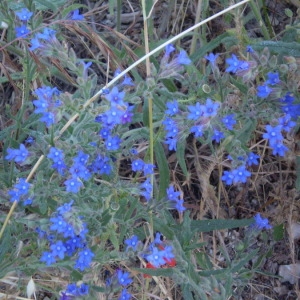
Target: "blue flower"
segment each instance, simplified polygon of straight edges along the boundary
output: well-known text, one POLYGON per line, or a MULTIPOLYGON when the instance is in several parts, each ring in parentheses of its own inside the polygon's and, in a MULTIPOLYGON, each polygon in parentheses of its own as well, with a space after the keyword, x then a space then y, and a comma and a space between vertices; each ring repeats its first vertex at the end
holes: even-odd
POLYGON ((54 244, 51 245, 50 248, 52 251, 52 252, 53 257, 57 257, 56 256, 60 258, 60 259, 64 259, 65 254, 66 250, 66 248, 63 243, 63 242, 59 240, 60 241, 58 241, 54 244))
POLYGON ((180 52, 176 58, 175 61, 180 65, 187 65, 191 64, 191 61, 186 52, 187 51, 181 50, 180 51, 180 52))
POLYGON ((65 203, 57 208, 57 212, 61 214, 62 215, 70 211, 71 211, 73 203, 74 203, 74 200, 71 200, 69 203, 65 203))
POLYGON ((111 104, 111 105, 115 106, 120 105, 125 105, 124 100, 125 92, 119 92, 117 87, 114 87, 110 92, 107 96, 106 94, 106 98, 111 104))
POLYGON ((233 181, 235 183, 240 183, 238 182, 244 183, 248 180, 246 179, 251 176, 251 172, 248 171, 244 165, 241 166, 233 170, 232 171, 232 175, 234 176, 233 181))
POLYGON ((133 160, 132 163, 132 170, 136 172, 141 171, 143 170, 144 166, 145 163, 140 159, 135 159, 137 160, 133 160))
POLYGON ((54 162, 57 162, 63 160, 64 156, 63 151, 54 147, 51 147, 48 155, 46 156, 49 158, 54 162))
POLYGON ((168 200, 172 201, 176 201, 180 196, 180 192, 178 192, 174 190, 174 186, 172 185, 170 185, 169 188, 168 187, 166 191, 168 200))
POLYGON ((42 99, 34 100, 33 103, 36 107, 36 110, 35 108, 34 113, 39 114, 39 113, 43 113, 48 111, 49 104, 47 100, 43 98, 42 99))
POLYGON ((199 119, 200 116, 202 116, 204 111, 205 107, 198 102, 193 106, 191 105, 188 106, 188 110, 190 111, 189 115, 187 117, 188 119, 195 120, 199 119))
POLYGON ((36 49, 44 47, 43 44, 40 43, 39 39, 35 37, 36 38, 31 39, 30 42, 31 43, 31 47, 29 47, 29 50, 32 51, 36 50, 36 49))
POLYGON ((231 58, 228 58, 227 57, 226 62, 229 66, 228 68, 227 66, 226 72, 229 72, 236 73, 238 70, 242 61, 241 61, 236 57, 233 53, 231 58))
POLYGON ((78 287, 78 295, 81 296, 87 295, 89 292, 89 286, 87 284, 83 283, 78 287))
POLYGON ((130 77, 126 75, 125 74, 124 79, 121 84, 121 85, 134 86, 135 86, 135 85, 132 80, 131 77, 130 77))
POLYGON ((158 245, 162 244, 162 240, 163 236, 160 232, 157 232, 155 235, 155 237, 153 243, 158 245))
POLYGON ((224 180, 227 185, 231 185, 233 183, 234 177, 234 176, 231 171, 224 171, 222 178, 223 182, 224 180))
POLYGON ((221 105, 217 102, 213 102, 210 98, 207 98, 206 103, 203 108, 203 116, 206 117, 212 117, 216 115, 218 111, 219 105, 221 105))
POLYGON ((254 53, 254 51, 252 47, 253 46, 248 45, 246 48, 246 52, 250 53, 254 53))
POLYGON ((53 166, 50 166, 54 169, 56 169, 59 174, 63 176, 64 175, 64 171, 68 168, 67 167, 64 162, 65 161, 61 160, 59 161, 58 161, 51 165, 53 166))
POLYGON ((126 250, 126 251, 130 248, 132 248, 133 251, 136 251, 137 249, 138 243, 139 245, 139 240, 137 236, 135 235, 134 235, 130 238, 125 240, 124 243, 127 245, 126 250))
POLYGON ((71 18, 69 19, 74 20, 80 21, 84 19, 84 17, 85 16, 81 15, 80 16, 79 9, 77 9, 72 12, 71 13, 71 18))
POLYGON ((151 183, 150 178, 147 178, 141 185, 140 183, 140 188, 141 190, 140 195, 145 197, 146 200, 149 201, 151 197, 152 193, 153 187, 151 183))
POLYGON ((254 222, 255 220, 254 226, 258 228, 259 229, 271 229, 272 227, 269 223, 268 219, 266 218, 262 218, 260 214, 259 213, 254 216, 254 222))
POLYGON ((270 72, 267 74, 268 78, 265 83, 266 84, 275 85, 279 83, 280 83, 279 74, 278 72, 270 72))
POLYGON ((50 226, 50 230, 55 231, 57 231, 59 233, 64 233, 67 226, 68 225, 64 218, 61 216, 56 216, 58 217, 54 217, 50 218, 50 222, 53 224, 50 226))
POLYGON ((74 269, 79 269, 80 271, 84 271, 85 269, 89 267, 92 261, 93 256, 94 258, 94 254, 91 250, 87 248, 88 249, 83 250, 78 253, 78 259, 77 259, 74 267, 76 268, 74 269))
POLYGON ((73 296, 77 296, 78 294, 78 288, 76 284, 77 283, 71 283, 69 284, 68 284, 66 289, 66 293, 73 295, 73 296))
POLYGON ((216 141, 217 143, 221 142, 219 141, 225 137, 224 133, 216 129, 214 129, 214 133, 212 137, 212 141, 216 141))
POLYGON ((53 113, 51 112, 45 112, 40 119, 40 121, 45 123, 48 128, 55 123, 55 117, 53 113))
POLYGON ((53 254, 50 252, 43 252, 42 257, 41 256, 40 261, 45 262, 47 266, 51 265, 56 262, 56 261, 53 254))
POLYGON ((87 163, 89 159, 89 155, 83 152, 84 151, 79 151, 78 155, 77 156, 73 158, 74 163, 83 164, 83 165, 87 164, 87 163))
POLYGON ((124 272, 120 270, 117 270, 117 276, 119 284, 123 286, 129 285, 132 281, 131 277, 130 279, 130 274, 128 272, 124 272))
POLYGON ((175 46, 174 48, 173 44, 168 44, 165 48, 165 56, 168 57, 169 57, 172 52, 175 51, 175 46))
POLYGON ((132 111, 134 108, 134 106, 125 105, 127 106, 127 107, 125 111, 123 113, 121 117, 121 123, 123 124, 130 123, 132 120, 133 115, 132 111))
POLYGON ((266 130, 267 132, 263 134, 263 138, 268 139, 270 144, 272 147, 283 140, 283 137, 281 133, 282 127, 282 125, 278 125, 273 127, 274 126, 269 125, 266 125, 266 130))
POLYGON ((22 8, 22 9, 16 12, 15 13, 21 22, 22 21, 28 21, 31 17, 33 14, 33 12, 31 12, 26 8, 22 8))
POLYGON ((80 189, 83 185, 81 181, 76 177, 71 177, 71 178, 65 181, 64 183, 66 187, 66 191, 69 192, 75 193, 79 192, 80 189))
POLYGON ((258 161, 260 157, 260 156, 252 152, 249 152, 248 154, 247 161, 248 162, 246 162, 248 166, 257 165, 258 165, 258 161))
POLYGON ((92 163, 90 167, 93 173, 100 174, 100 175, 104 174, 109 175, 111 174, 112 168, 110 164, 110 158, 105 156, 98 155, 94 161, 92 163))
POLYGON ((36 38, 41 39, 45 41, 49 41, 55 38, 56 31, 52 29, 46 27, 46 28, 43 29, 43 32, 39 33, 36 34, 36 38))
POLYGON ((155 165, 151 164, 147 164, 145 163, 143 168, 143 172, 145 176, 148 175, 153 174, 154 172, 155 165))
POLYGON ((27 25, 23 25, 19 27, 15 27, 16 37, 24 37, 30 33, 30 30, 25 26, 27 25))
POLYGON ((20 190, 11 189, 13 190, 9 190, 8 193, 9 197, 10 195, 10 202, 15 202, 16 200, 18 203, 21 199, 21 195, 19 191, 20 190))
POLYGON ((216 65, 216 61, 219 55, 220 54, 216 54, 216 55, 212 53, 210 53, 206 56, 205 57, 210 63, 214 68, 216 65))
POLYGON ((233 130, 233 126, 236 124, 235 115, 233 114, 229 114, 231 115, 227 115, 222 118, 222 121, 225 126, 228 130, 233 130))
POLYGON ((173 252, 173 247, 170 245, 168 245, 164 247, 163 251, 164 259, 168 261, 175 257, 174 253, 173 252))
POLYGON ((119 149, 121 141, 123 141, 117 136, 108 136, 108 137, 105 142, 106 149, 109 151, 115 151, 119 149))
POLYGON ((269 96, 272 91, 272 90, 268 85, 264 84, 265 85, 258 86, 257 89, 257 96, 261 98, 265 98, 269 96))
POLYGON ((182 199, 178 199, 175 201, 174 208, 180 213, 181 213, 187 209, 183 206, 184 200, 182 199))
POLYGON ((171 151, 176 151, 177 149, 177 140, 176 138, 172 138, 168 137, 164 142, 167 146, 168 144, 168 149, 171 151))
POLYGON ((152 247, 151 253, 147 255, 145 255, 145 257, 149 263, 151 263, 154 267, 158 268, 163 265, 165 264, 164 255, 164 251, 159 251, 157 247, 152 247))
POLYGON ((285 154, 288 149, 282 142, 278 142, 280 143, 277 143, 272 146, 273 150, 273 155, 278 155, 282 157, 284 157, 285 154))
POLYGON ((101 115, 103 124, 105 126, 110 126, 112 127, 117 124, 121 124, 122 122, 123 111, 118 108, 119 107, 113 106, 103 114, 101 115))
POLYGON ((167 114, 171 116, 172 116, 176 115, 179 111, 178 103, 175 99, 173 102, 167 102, 166 105, 167 106, 167 110, 165 110, 165 114, 167 114))
POLYGON ((29 191, 30 185, 24 178, 20 178, 18 183, 16 184, 15 184, 14 188, 18 190, 20 196, 21 195, 26 195, 29 191))
POLYGON ((111 129, 108 127, 104 127, 100 130, 99 134, 103 139, 107 139, 109 137, 111 133, 111 129))
POLYGON ((20 144, 20 145, 19 149, 16 149, 8 148, 7 151, 8 154, 5 157, 6 160, 13 160, 17 163, 21 163, 25 161, 29 154, 29 153, 24 144, 20 144))
POLYGON ((69 171, 73 178, 77 177, 86 180, 88 180, 91 176, 92 175, 86 166, 80 163, 76 162, 75 162, 69 170, 69 171))
POLYGON ((128 293, 126 289, 123 289, 121 293, 119 298, 117 299, 120 300, 130 300, 132 296, 130 293, 128 293))
POLYGON ((284 116, 279 118, 278 121, 279 125, 283 126, 282 127, 282 131, 283 130, 287 132, 290 132, 291 129, 296 126, 296 122, 295 122, 291 120, 291 116, 288 114, 284 115, 284 116))
POLYGON ((201 125, 194 125, 196 126, 192 126, 190 130, 191 133, 194 133, 194 136, 197 138, 202 136, 203 134, 203 126, 201 125))

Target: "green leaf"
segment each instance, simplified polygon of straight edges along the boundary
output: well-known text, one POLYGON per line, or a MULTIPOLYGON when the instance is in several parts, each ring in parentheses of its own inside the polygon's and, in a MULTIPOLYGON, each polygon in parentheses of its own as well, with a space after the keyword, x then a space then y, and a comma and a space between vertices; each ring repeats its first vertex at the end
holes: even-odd
POLYGON ((257 249, 253 250, 253 252, 249 253, 247 256, 236 263, 231 267, 231 271, 229 272, 233 273, 241 271, 244 265, 257 255, 257 254, 259 250, 260 249, 257 249))
POLYGON ((266 46, 272 53, 290 56, 300 57, 300 44, 296 42, 269 41, 263 41, 258 43, 257 43, 252 46, 254 50, 262 51, 266 46))
POLYGON ((174 269, 172 268, 161 269, 161 268, 156 269, 138 268, 133 268, 133 270, 134 270, 141 273, 146 274, 153 276, 160 276, 171 277, 174 273, 174 269))
POLYGON ((159 171, 159 186, 158 199, 162 199, 166 194, 166 189, 168 188, 170 175, 168 163, 162 144, 160 142, 156 142, 154 146, 155 156, 157 164, 159 171))
POLYGON ((57 10, 57 6, 54 4, 52 3, 54 2, 55 4, 55 1, 50 2, 51 1, 45 0, 35 0, 35 2, 37 2, 41 4, 41 5, 46 7, 46 8, 50 9, 55 12, 57 10))
POLYGON ((146 98, 144 99, 143 112, 143 120, 144 126, 150 127, 149 126, 149 109, 148 98, 146 98))
POLYGON ((283 224, 279 224, 279 225, 274 226, 273 231, 273 237, 276 242, 283 240, 284 236, 284 231, 285 233, 284 226, 283 224))
POLYGON ((180 166, 186 178, 188 176, 188 172, 185 160, 185 153, 186 145, 186 141, 184 138, 177 143, 176 156, 180 166))
POLYGON ((191 56, 191 60, 194 61, 196 61, 202 58, 208 53, 215 49, 216 48, 222 43, 224 43, 225 40, 228 40, 228 38, 237 40, 236 37, 230 36, 230 34, 226 32, 218 36, 205 45, 204 45, 197 51, 191 56))

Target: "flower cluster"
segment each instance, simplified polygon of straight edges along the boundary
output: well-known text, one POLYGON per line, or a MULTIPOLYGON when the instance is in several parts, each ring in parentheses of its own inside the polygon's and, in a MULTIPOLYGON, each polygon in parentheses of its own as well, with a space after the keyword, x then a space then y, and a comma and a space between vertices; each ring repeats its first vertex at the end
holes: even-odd
POLYGON ((180 196, 180 192, 175 191, 173 185, 170 185, 168 189, 167 187, 166 194, 167 192, 167 196, 168 202, 169 200, 172 205, 172 208, 178 209, 176 210, 180 213, 181 213, 187 209, 183 206, 184 201, 180 196))
POLYGON ((165 119, 162 123, 166 132, 165 140, 165 144, 167 144, 170 151, 172 150, 176 151, 177 143, 178 142, 179 130, 177 123, 174 119, 173 119, 169 117, 174 116, 179 113, 179 110, 178 103, 175 99, 173 102, 167 102, 166 104, 167 108, 165 112, 166 115, 170 116, 165 119))
POLYGON ((226 68, 226 72, 236 73, 239 74, 239 72, 246 71, 250 68, 250 65, 248 61, 239 60, 236 55, 232 54, 231 58, 228 58, 227 57, 226 62, 229 66, 226 68))
POLYGON ((176 78, 181 78, 180 73, 184 70, 183 66, 191 64, 191 61, 186 52, 186 51, 182 50, 176 55, 175 55, 170 59, 172 53, 176 50, 174 46, 172 44, 168 44, 165 49, 165 53, 161 61, 160 66, 160 72, 158 76, 160 78, 169 78, 171 77, 176 78))
MULTIPOLYGON (((240 165, 236 168, 229 171, 224 171, 222 178, 223 181, 228 185, 240 183, 244 183, 248 180, 246 179, 251 176, 251 172, 245 168, 248 166, 257 165, 258 165, 260 156, 252 152, 250 152, 245 156, 238 157, 238 159, 242 164, 240 165)), ((229 159, 232 160, 231 156, 229 156, 229 159)))
POLYGON ((32 101, 35 107, 34 113, 38 114, 42 114, 40 121, 45 123, 47 127, 49 127, 55 123, 55 116, 57 115, 56 108, 61 106, 62 102, 57 98, 60 94, 59 90, 56 88, 52 88, 48 86, 44 86, 35 90, 34 92, 38 99, 32 101))
POLYGON ((30 33, 30 31, 27 26, 27 22, 29 21, 33 14, 34 13, 30 12, 27 8, 22 8, 22 9, 16 12, 16 14, 19 20, 22 24, 21 26, 15 28, 16 36, 17 37, 24 37, 30 33))
POLYGON ((19 149, 15 149, 9 148, 7 150, 7 154, 5 157, 6 160, 12 160, 16 162, 17 163, 23 163, 27 158, 29 154, 29 153, 24 144, 20 144, 20 145, 19 149))
POLYGON ((22 201, 23 205, 30 205, 32 202, 32 198, 28 196, 30 187, 30 184, 24 178, 20 178, 18 182, 19 183, 16 183, 12 189, 8 191, 8 195, 10 196, 10 201, 13 202, 17 201, 18 202, 22 201))
POLYGON ((49 232, 38 230, 40 238, 47 238, 50 244, 50 250, 43 253, 40 260, 48 265, 48 266, 54 264, 59 259, 64 259, 66 255, 70 257, 76 255, 76 260, 73 268, 83 271, 90 266, 92 259, 94 256, 93 252, 87 247, 86 235, 88 231, 85 224, 79 216, 77 216, 77 212, 73 207, 73 201, 72 201, 57 208, 56 212, 50 219, 49 232))
POLYGON ((142 160, 140 159, 136 159, 132 161, 132 170, 136 172, 143 172, 143 175, 147 177, 145 181, 141 184, 140 185, 141 193, 140 191, 141 196, 144 196, 147 201, 149 201, 151 197, 153 188, 151 183, 149 175, 153 174, 154 172, 155 165, 146 163, 142 160))
MULTIPOLYGON (((176 261, 175 256, 173 252, 173 247, 166 242, 168 241, 163 241, 161 233, 157 232, 155 236, 154 240, 146 249, 142 251, 137 251, 142 249, 142 247, 137 247, 143 243, 139 241, 138 237, 134 235, 130 238, 126 239, 124 242, 126 246, 126 251, 131 250, 139 253, 137 254, 147 261, 146 268, 150 269, 154 269, 163 267, 167 266, 168 267, 176 267, 176 261)), ((170 189, 170 198, 177 198, 178 196, 174 190, 172 193, 170 189)), ((144 277, 149 277, 149 275, 145 275, 144 277)))
POLYGON ((171 267, 175 267, 176 265, 176 261, 175 256, 173 252, 173 248, 170 244, 169 246, 165 241, 162 241, 162 237, 161 233, 157 232, 154 241, 148 247, 145 251, 144 255, 143 256, 146 260, 147 261, 146 268, 153 269, 160 268, 166 266, 171 267))
POLYGON ((292 119, 297 119, 300 115, 300 104, 296 104, 294 95, 292 93, 288 92, 284 97, 279 99, 279 103, 281 106, 281 110, 287 115, 291 116, 292 119))
POLYGON ((65 291, 61 292, 60 299, 61 300, 67 300, 72 299, 75 297, 79 297, 83 296, 88 295, 89 291, 89 287, 87 284, 83 283, 79 285, 78 285, 75 283, 69 283, 65 291))
POLYGON ((122 290, 118 300, 130 300, 132 296, 128 291, 127 288, 127 286, 131 284, 133 280, 132 279, 129 273, 118 269, 114 275, 106 280, 106 285, 111 288, 118 288, 122 287, 122 290))
POLYGON ((104 174, 109 175, 112 168, 110 162, 110 158, 102 155, 98 154, 92 163, 88 164, 90 156, 82 151, 78 152, 77 156, 73 157, 73 162, 72 167, 68 168, 64 161, 64 155, 63 151, 55 147, 51 147, 47 156, 53 163, 51 167, 57 170, 60 175, 64 176, 66 168, 70 174, 64 182, 67 192, 78 193, 83 185, 82 180, 85 181, 89 180, 93 174, 104 174))
POLYGON ((263 83, 263 85, 257 87, 257 96, 261 98, 266 98, 270 95, 273 90, 270 86, 270 85, 273 86, 280 83, 279 74, 278 72, 269 72, 267 75, 268 79, 263 83))
POLYGON ((110 108, 105 113, 98 115, 95 119, 95 121, 101 123, 102 127, 99 133, 100 137, 103 139, 106 150, 111 151, 117 151, 120 147, 121 139, 116 135, 112 134, 113 129, 118 125, 123 124, 130 123, 132 119, 134 106, 130 105, 124 101, 125 93, 124 91, 119 91, 118 87, 114 87, 109 93, 105 95, 105 96, 109 103, 110 108))

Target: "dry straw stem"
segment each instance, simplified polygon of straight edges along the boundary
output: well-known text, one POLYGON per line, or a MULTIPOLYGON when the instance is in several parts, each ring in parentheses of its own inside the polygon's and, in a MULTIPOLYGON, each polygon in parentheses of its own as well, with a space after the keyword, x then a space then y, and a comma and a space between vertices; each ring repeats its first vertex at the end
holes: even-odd
MULTIPOLYGON (((154 54, 163 49, 169 44, 172 43, 186 35, 188 33, 201 26, 222 15, 252 0, 245 0, 233 5, 198 23, 179 34, 169 40, 153 50, 138 60, 122 72, 111 81, 103 88, 99 91, 83 105, 83 110, 87 107, 94 101, 102 94, 104 89, 108 88, 111 86, 131 70, 154 54)), ((11 208, 1 229, 0 234, 0 239, 1 239, 8 222, 18 202, 14 202, 11 208)), ((65 131, 76 119, 79 115, 77 112, 65 125, 60 131, 58 135, 55 140, 57 140, 65 131)), ((44 157, 43 154, 34 166, 33 169, 36 170, 42 161, 44 157)), ((33 176, 33 172, 31 172, 27 179, 27 181, 33 176)))

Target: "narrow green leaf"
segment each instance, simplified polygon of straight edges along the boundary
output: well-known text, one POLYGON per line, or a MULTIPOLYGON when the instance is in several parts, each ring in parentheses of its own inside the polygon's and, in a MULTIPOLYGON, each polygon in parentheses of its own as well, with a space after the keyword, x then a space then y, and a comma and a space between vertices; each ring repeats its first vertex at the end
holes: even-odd
POLYGON ((156 142, 154 146, 155 156, 157 164, 159 171, 159 188, 158 199, 162 199, 166 194, 166 190, 169 185, 169 180, 170 176, 168 162, 162 145, 160 142, 156 142))
POLYGON ((267 47, 270 51, 272 53, 284 55, 299 57, 300 55, 300 44, 296 42, 269 41, 263 41, 258 43, 257 43, 252 46, 254 50, 258 50, 260 51, 267 47))
POLYGON ((188 176, 188 172, 185 160, 185 154, 186 144, 186 140, 184 139, 182 140, 180 140, 177 144, 176 156, 180 166, 186 178, 188 176))
POLYGON ((56 1, 55 3, 55 1, 51 2, 47 0, 35 0, 35 2, 37 2, 41 4, 43 6, 48 7, 46 8, 50 9, 55 12, 57 10, 57 6, 55 6, 56 1))
POLYGON ((156 269, 138 268, 133 268, 133 270, 134 270, 141 273, 146 274, 153 276, 160 276, 171 277, 174 273, 174 272, 173 268, 168 268, 164 269, 158 268, 160 269, 156 269))

